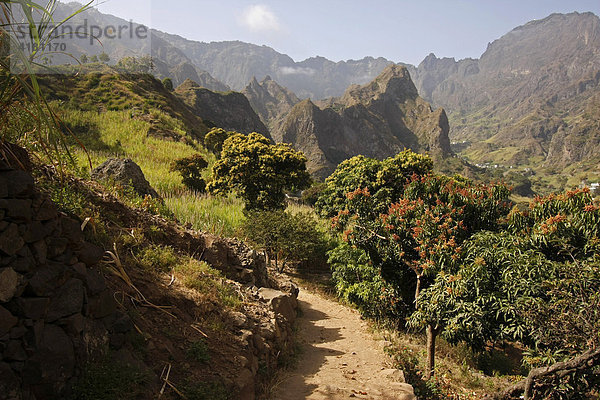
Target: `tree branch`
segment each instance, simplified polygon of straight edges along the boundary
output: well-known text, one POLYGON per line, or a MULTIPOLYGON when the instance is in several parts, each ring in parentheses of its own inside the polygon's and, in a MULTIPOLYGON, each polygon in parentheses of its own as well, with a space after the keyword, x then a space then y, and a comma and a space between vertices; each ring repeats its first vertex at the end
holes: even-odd
POLYGON ((590 350, 582 354, 567 361, 559 362, 547 367, 536 368, 530 371, 529 375, 524 379, 502 392, 500 392, 484 397, 483 400, 502 400, 511 399, 517 397, 521 394, 524 394, 524 400, 531 399, 532 392, 534 381, 548 377, 561 378, 573 372, 588 369, 593 366, 600 364, 600 347, 590 350))

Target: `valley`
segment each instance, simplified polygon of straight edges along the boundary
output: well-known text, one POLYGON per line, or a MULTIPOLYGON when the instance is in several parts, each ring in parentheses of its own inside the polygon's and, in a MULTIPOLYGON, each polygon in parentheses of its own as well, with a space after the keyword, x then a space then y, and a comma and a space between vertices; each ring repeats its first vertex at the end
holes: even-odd
POLYGON ((432 53, 417 65, 372 56, 337 62, 318 56, 299 61, 268 46, 236 40, 203 43, 151 28, 143 38, 130 36, 100 43, 75 35, 67 54, 23 53, 13 28, 28 25, 33 46, 59 40, 46 25, 101 26, 145 27, 79 4, 0 1, 0 96, 0 400, 216 399, 233 400, 336 399, 340 398, 441 400, 594 399, 600 394, 600 18, 591 12, 554 13, 514 28, 488 44, 479 58, 439 58, 432 53))

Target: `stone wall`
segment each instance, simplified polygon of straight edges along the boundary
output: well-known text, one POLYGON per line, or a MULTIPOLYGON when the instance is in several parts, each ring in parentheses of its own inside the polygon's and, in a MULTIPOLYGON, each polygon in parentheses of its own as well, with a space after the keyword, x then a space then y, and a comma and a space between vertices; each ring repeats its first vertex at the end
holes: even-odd
POLYGON ((129 318, 116 310, 116 304, 97 266, 105 252, 101 248, 84 241, 80 222, 59 213, 51 201, 35 189, 33 179, 29 173, 0 166, 0 400, 33 400, 66 398, 85 360, 94 352, 121 345, 126 332, 131 326, 129 318))

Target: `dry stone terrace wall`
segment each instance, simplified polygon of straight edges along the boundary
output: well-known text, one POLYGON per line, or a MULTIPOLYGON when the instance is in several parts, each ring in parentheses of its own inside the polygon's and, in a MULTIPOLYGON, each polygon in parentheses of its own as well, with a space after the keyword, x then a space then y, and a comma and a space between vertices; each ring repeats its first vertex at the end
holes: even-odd
MULTIPOLYGON (((80 222, 58 211, 50 199, 35 188, 34 181, 28 172, 5 167, 0 161, 0 400, 22 400, 67 399, 87 360, 110 349, 123 351, 134 324, 129 316, 117 309, 112 290, 107 285, 99 266, 105 250, 84 240, 80 222)), ((185 244, 194 248, 196 256, 223 271, 225 275, 243 284, 253 303, 244 313, 232 312, 230 316, 239 336, 239 373, 231 384, 238 399, 254 400, 259 364, 274 366, 281 355, 290 351, 293 339, 292 327, 296 314, 298 289, 290 282, 268 278, 264 258, 237 240, 220 238, 198 232, 182 231, 171 223, 158 224, 173 241, 173 246, 184 251, 185 244)), ((137 211, 123 208, 123 216, 136 220, 137 211)))
POLYGON ((92 353, 110 348, 120 348, 125 341, 125 335, 133 327, 129 317, 117 311, 113 296, 97 266, 104 253, 102 249, 83 240, 80 222, 59 213, 51 201, 35 189, 33 178, 26 172, 0 166, 0 400, 22 400, 65 398, 80 372, 79 368, 92 353))

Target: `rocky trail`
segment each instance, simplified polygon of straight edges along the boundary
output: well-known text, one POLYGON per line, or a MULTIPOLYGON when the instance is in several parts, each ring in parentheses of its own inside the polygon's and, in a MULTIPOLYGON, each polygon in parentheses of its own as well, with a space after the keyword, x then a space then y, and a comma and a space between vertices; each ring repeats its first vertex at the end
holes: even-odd
POLYGON ((325 399, 329 400, 353 398, 378 400, 383 399, 412 400, 416 398, 410 385, 405 383, 402 371, 392 368, 383 350, 383 340, 377 340, 369 331, 367 322, 361 320, 359 312, 301 288, 298 300, 302 314, 298 319, 298 338, 301 348, 297 367, 285 375, 276 390, 273 400, 325 399))

